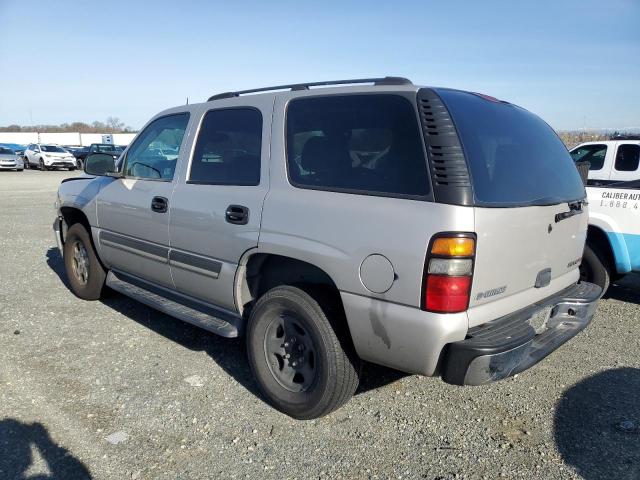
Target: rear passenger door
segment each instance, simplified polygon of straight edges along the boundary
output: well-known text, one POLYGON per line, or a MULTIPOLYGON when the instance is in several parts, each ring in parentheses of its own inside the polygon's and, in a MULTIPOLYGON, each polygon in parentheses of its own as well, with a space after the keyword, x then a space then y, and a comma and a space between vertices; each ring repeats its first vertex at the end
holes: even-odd
POLYGON ((611 173, 610 179, 618 181, 627 181, 640 179, 640 144, 636 143, 618 142, 616 148, 616 152, 611 173))
POLYGON ((251 106, 238 104, 241 100, 235 100, 228 107, 212 108, 208 105, 204 106, 189 165, 174 191, 169 229, 171 248, 169 257, 172 277, 178 291, 232 311, 237 310, 234 301, 234 279, 239 260, 246 251, 257 246, 261 223, 262 207, 269 183, 268 167, 272 106, 272 99, 253 99, 251 106))

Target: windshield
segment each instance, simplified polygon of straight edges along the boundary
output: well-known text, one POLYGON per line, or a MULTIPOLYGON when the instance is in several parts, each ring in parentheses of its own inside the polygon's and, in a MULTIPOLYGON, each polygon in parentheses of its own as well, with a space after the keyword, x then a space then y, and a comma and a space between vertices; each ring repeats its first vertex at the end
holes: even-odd
POLYGON ((558 136, 542 119, 519 107, 505 102, 493 101, 472 93, 439 88, 438 92, 451 114, 461 140, 472 178, 475 203, 482 206, 517 206, 553 204, 585 198, 585 191, 579 174, 568 151, 558 136))
POLYGON ((11 149, 3 147, 0 147, 0 154, 14 154, 14 153, 11 149))
POLYGON ((41 147, 42 151, 52 153, 68 153, 67 151, 62 148, 57 146, 51 145, 41 145, 41 147))

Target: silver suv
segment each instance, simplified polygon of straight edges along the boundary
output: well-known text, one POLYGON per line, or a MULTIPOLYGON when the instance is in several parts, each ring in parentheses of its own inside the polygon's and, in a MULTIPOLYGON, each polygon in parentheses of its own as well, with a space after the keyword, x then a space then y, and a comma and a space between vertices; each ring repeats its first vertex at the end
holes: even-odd
POLYGON ((448 383, 479 386, 528 369, 582 330, 592 319, 600 288, 577 280, 587 229, 585 188, 567 150, 547 123, 520 107, 480 94, 449 89, 417 87, 402 77, 313 83, 217 94, 204 103, 175 107, 158 114, 142 130, 115 165, 111 155, 97 154, 87 157, 84 176, 63 181, 58 194, 58 216, 53 225, 72 291, 82 299, 99 300, 104 285, 176 317, 228 338, 245 334, 249 363, 262 394, 273 406, 296 418, 307 419, 325 415, 345 403, 357 389, 363 360, 422 375, 440 375, 448 383))

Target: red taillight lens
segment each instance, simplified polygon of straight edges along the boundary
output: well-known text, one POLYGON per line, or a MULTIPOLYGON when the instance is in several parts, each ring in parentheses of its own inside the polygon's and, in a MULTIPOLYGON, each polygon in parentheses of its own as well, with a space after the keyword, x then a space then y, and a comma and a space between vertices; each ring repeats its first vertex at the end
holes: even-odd
POLYGON ((460 277, 437 275, 428 275, 427 280, 427 285, 425 291, 425 306, 427 310, 435 312, 448 313, 453 313, 465 311, 468 307, 471 282, 472 276, 458 276, 460 277))

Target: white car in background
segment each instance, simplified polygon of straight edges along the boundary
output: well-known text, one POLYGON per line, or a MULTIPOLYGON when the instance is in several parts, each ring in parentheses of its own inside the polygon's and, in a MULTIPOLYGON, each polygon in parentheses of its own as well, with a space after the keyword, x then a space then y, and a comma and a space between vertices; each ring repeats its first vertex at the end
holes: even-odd
POLYGON ((0 147, 0 170, 12 170, 23 171, 23 167, 24 168, 22 159, 12 150, 6 147, 0 147))
POLYGON ((24 164, 26 168, 38 168, 41 170, 46 170, 62 168, 67 168, 70 170, 76 170, 76 161, 74 156, 69 152, 60 146, 52 144, 29 144, 24 152, 24 164))

